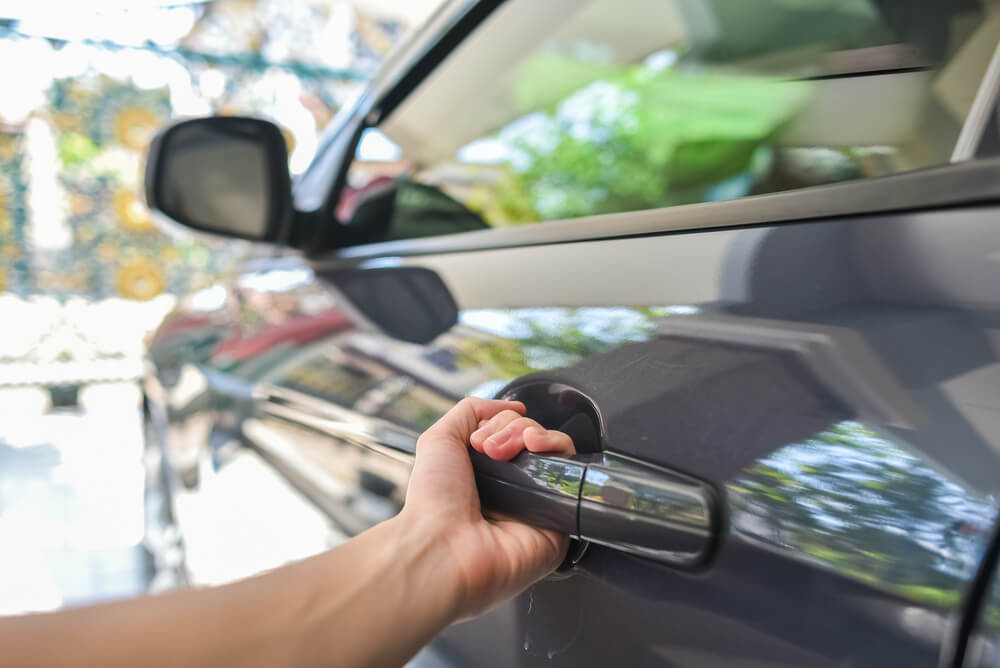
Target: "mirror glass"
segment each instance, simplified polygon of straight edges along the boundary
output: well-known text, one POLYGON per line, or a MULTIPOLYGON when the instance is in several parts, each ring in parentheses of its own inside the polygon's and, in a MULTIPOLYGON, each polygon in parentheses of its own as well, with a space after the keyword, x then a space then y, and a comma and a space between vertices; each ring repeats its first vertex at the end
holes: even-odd
POLYGON ((176 127, 164 136, 159 167, 157 194, 158 206, 165 214, 179 222, 207 231, 253 239, 265 239, 270 221, 275 190, 270 163, 272 147, 259 121, 235 119, 207 119, 203 122, 190 122, 176 127))

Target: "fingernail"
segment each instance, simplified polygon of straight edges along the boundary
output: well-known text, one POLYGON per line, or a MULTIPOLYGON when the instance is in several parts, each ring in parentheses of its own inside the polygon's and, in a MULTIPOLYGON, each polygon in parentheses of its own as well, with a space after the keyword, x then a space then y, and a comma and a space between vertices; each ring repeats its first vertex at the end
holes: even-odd
POLYGON ((483 436, 485 432, 485 428, 481 427, 473 432, 470 436, 470 439, 475 437, 479 437, 483 436))
POLYGON ((526 428, 524 432, 526 435, 529 431, 537 436, 544 436, 546 432, 544 428, 536 426, 526 428))

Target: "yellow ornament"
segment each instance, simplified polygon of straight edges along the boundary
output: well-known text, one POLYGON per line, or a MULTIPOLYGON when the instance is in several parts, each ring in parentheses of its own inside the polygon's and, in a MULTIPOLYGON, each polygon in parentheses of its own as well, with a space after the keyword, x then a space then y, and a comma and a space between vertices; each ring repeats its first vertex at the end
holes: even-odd
POLYGON ((292 132, 281 125, 280 130, 285 142, 287 152, 290 156, 293 153, 296 145, 296 141, 294 136, 292 132))
POLYGON ((161 270, 153 263, 146 259, 139 259, 124 265, 118 270, 116 281, 119 294, 127 299, 139 301, 147 301, 162 293, 165 287, 165 279, 161 270))
POLYGON ((137 232, 148 232, 155 228, 147 208, 139 199, 134 191, 128 190, 119 190, 113 196, 113 208, 119 220, 127 229, 137 232))
POLYGON ((135 106, 125 106, 117 113, 114 119, 114 133, 119 143, 128 148, 135 150, 144 150, 153 134, 162 123, 156 114, 147 108, 135 106))
POLYGON ((19 142, 14 136, 7 134, 0 134, 0 158, 9 159, 13 158, 19 151, 20 147, 19 142))

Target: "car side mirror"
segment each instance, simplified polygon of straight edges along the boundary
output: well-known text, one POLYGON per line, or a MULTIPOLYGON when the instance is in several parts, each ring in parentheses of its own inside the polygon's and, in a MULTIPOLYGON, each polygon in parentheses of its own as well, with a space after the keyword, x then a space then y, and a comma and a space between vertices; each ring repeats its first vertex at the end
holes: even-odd
POLYGON ((458 308, 450 291, 439 275, 432 270, 420 267, 384 267, 363 269, 339 269, 319 271, 318 275, 341 291, 363 315, 391 337, 412 343, 427 344, 456 324, 458 320, 458 308))
POLYGON ((264 120, 242 117, 207 117, 180 122, 161 131, 152 141, 145 176, 146 205, 185 226, 217 235, 266 242, 280 242, 287 238, 292 217, 291 192, 287 150, 283 135, 277 126, 264 120))

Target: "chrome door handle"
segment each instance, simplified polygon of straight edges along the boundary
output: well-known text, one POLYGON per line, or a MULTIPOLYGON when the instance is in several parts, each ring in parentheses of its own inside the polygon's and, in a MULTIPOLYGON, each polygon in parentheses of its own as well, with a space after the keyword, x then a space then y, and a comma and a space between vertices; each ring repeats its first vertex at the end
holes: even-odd
POLYGON ((710 555, 718 530, 718 504, 712 487, 690 477, 620 455, 606 452, 565 457, 545 457, 524 451, 508 463, 497 461, 470 449, 470 453, 481 500, 485 508, 512 516, 534 525, 555 530, 580 539, 678 566, 694 566, 704 563, 710 555))

